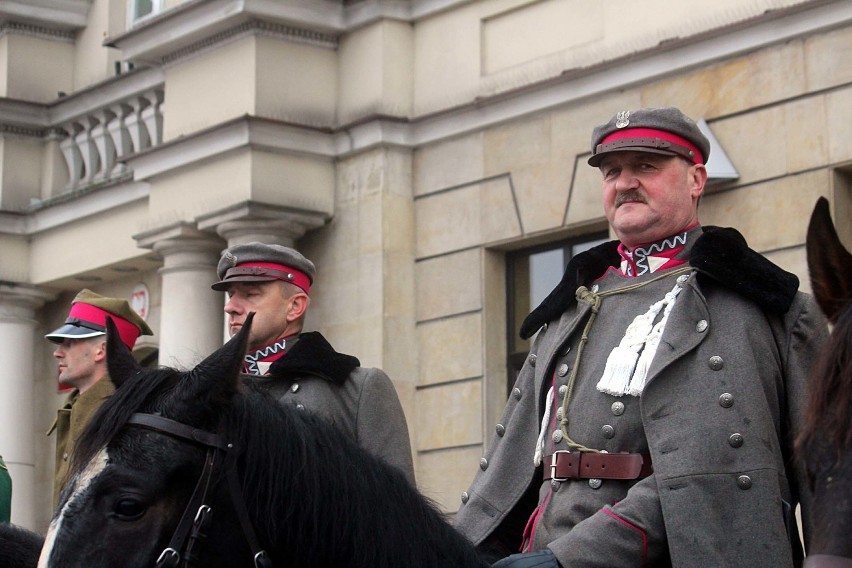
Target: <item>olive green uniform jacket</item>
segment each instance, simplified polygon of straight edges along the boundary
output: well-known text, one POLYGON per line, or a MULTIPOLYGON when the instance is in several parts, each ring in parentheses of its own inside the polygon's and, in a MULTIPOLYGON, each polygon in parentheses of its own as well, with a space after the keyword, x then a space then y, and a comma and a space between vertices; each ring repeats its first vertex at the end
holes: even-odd
POLYGON ((82 394, 76 389, 72 391, 61 408, 57 412, 57 418, 47 435, 56 434, 55 468, 54 487, 54 507, 58 504, 59 495, 65 484, 72 454, 76 443, 85 427, 104 400, 114 393, 115 387, 109 377, 105 376, 93 385, 82 394))
POLYGON ((300 335, 298 340, 286 354, 271 365, 267 376, 244 376, 267 391, 282 404, 315 413, 347 434, 362 448, 400 470, 414 486, 415 481, 409 435, 405 416, 393 383, 381 369, 360 367, 360 361, 352 356, 336 352, 319 332, 308 332, 300 335))
MULTIPOLYGON (((801 564, 794 510, 799 501, 806 519, 811 499, 803 468, 792 461, 791 446, 802 419, 807 372, 827 334, 825 320, 811 297, 797 292, 798 280, 749 249, 737 231, 705 227, 689 254, 689 263, 696 272, 685 282, 668 321, 641 397, 613 397, 600 392, 580 403, 580 416, 570 414, 570 423, 601 433, 607 424, 617 433, 626 426, 612 405, 615 400, 632 407, 653 460, 654 474, 638 481, 604 480, 600 490, 584 479, 556 483, 542 482, 542 467, 535 467, 532 456, 544 410, 543 399, 565 350, 582 329, 592 310, 590 302, 576 299, 578 286, 587 286, 621 260, 612 241, 574 257, 561 283, 525 321, 521 336, 539 332, 485 456, 455 520, 455 527, 484 549, 522 528, 543 495, 548 495, 547 507, 584 508, 582 497, 566 502, 568 496, 621 488, 621 494, 607 504, 588 511, 583 520, 562 534, 550 534, 547 544, 563 566, 614 568, 625 566, 786 567, 801 564)), ((593 327, 589 345, 596 341, 593 327)))

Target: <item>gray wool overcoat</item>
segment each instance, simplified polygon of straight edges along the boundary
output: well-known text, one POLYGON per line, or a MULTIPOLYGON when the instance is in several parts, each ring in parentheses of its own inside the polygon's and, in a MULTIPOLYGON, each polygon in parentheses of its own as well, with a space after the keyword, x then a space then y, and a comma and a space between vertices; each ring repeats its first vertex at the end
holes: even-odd
POLYGON ((389 377, 381 369, 361 367, 357 358, 336 352, 318 331, 300 334, 299 339, 288 353, 270 366, 269 375, 262 377, 250 376, 251 380, 266 390, 281 403, 314 413, 337 427, 368 452, 400 470, 414 486, 415 481, 409 434, 405 415, 396 391, 389 377))
MULTIPOLYGON (((794 508, 799 501, 806 511, 811 501, 803 469, 792 462, 791 449, 805 407, 805 384, 809 367, 827 334, 826 322, 811 297, 797 292, 798 280, 750 250, 736 230, 706 227, 689 254, 694 274, 686 281, 671 314, 641 397, 634 400, 655 471, 649 477, 623 485, 623 494, 547 544, 564 567, 677 566, 786 567, 802 562, 793 540, 798 541, 794 508)), ((550 489, 531 459, 544 409, 542 401, 565 345, 588 315, 592 306, 573 295, 579 285, 589 285, 610 266, 617 266, 616 243, 608 243, 574 258, 558 288, 526 320, 521 335, 540 329, 485 456, 455 520, 455 527, 477 545, 487 546, 504 525, 521 526, 531 513, 525 494, 537 490, 538 503, 550 489)), ((596 427, 617 420, 605 402, 596 416, 592 400, 582 416, 596 427)), ((565 488, 548 497, 549 506, 578 506, 558 501, 565 488)), ((585 480, 575 480, 577 490, 594 491, 585 480)), ((604 480, 605 488, 624 481, 604 480)))

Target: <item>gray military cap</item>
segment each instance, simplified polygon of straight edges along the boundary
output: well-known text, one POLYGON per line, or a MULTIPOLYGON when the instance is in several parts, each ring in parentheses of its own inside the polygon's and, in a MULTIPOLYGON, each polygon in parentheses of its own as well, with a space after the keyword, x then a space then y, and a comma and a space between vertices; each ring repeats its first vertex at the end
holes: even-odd
POLYGON ((215 291, 226 291, 234 282, 258 282, 278 280, 295 284, 308 293, 316 272, 315 265, 308 259, 296 250, 282 245, 251 242, 246 244, 236 245, 226 250, 222 255, 217 267, 217 273, 220 280, 211 286, 215 291))
POLYGON ((596 127, 593 132, 591 142, 592 155, 588 160, 588 164, 597 168, 605 155, 620 151, 638 151, 668 155, 677 155, 695 163, 706 163, 710 152, 710 143, 693 120, 674 107, 649 108, 632 111, 620 111, 607 123, 596 127))

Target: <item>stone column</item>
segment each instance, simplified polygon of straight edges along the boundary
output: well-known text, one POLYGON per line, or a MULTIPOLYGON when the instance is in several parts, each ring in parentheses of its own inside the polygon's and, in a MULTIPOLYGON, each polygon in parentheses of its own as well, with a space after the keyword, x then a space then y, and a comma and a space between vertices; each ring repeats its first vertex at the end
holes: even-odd
POLYGON ((160 271, 162 277, 159 364, 179 368, 190 368, 222 345, 223 313, 221 296, 209 287, 217 280, 216 268, 224 243, 216 237, 199 231, 190 225, 183 223, 170 228, 135 236, 140 247, 152 249, 163 257, 163 265, 160 271))
POLYGON ((9 468, 13 485, 11 522, 36 531, 35 496, 34 382, 35 332, 37 324, 35 313, 44 303, 51 300, 53 296, 34 287, 21 284, 0 283, 0 358, 6 370, 3 381, 3 393, 0 397, 0 452, 9 468))

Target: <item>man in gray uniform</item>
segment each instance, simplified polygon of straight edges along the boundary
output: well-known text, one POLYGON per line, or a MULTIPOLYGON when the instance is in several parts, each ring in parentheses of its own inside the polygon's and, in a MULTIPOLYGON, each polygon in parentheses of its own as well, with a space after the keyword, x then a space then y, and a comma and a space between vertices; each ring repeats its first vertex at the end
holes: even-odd
POLYGON ((522 324, 521 337, 536 336, 485 457, 456 518, 456 527, 483 550, 503 558, 497 566, 605 567, 638 566, 795 566, 803 562, 794 510, 799 501, 806 512, 810 498, 802 467, 791 460, 791 445, 801 422, 806 374, 827 333, 825 321, 811 297, 798 291, 798 279, 753 251, 735 229, 700 226, 696 210, 707 179, 705 164, 711 145, 693 121, 674 108, 623 111, 593 131, 591 165, 601 169, 604 211, 619 241, 608 242, 573 258, 560 283, 522 324))
POLYGON ((217 268, 220 281, 212 285, 213 290, 228 292, 226 307, 230 335, 237 334, 250 312, 255 312, 244 367, 244 373, 282 403, 313 412, 335 425, 363 448, 401 471, 411 483, 415 483, 407 423, 398 396, 388 376, 378 368, 362 368, 357 357, 336 352, 319 332, 303 332, 304 319, 310 303, 309 293, 316 271, 313 263, 296 250, 281 245, 254 242, 232 247, 223 254, 217 268))

